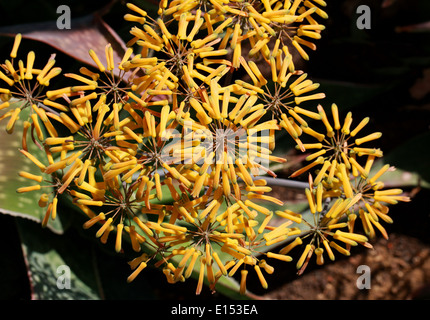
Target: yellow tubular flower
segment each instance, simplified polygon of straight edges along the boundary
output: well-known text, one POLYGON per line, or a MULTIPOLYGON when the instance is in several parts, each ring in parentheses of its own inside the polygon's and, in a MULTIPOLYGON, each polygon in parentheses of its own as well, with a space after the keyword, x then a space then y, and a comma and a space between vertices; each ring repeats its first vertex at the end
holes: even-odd
POLYGON ((127 279, 128 284, 129 283, 133 281, 141 271, 147 267, 147 264, 145 262, 141 262, 139 265, 127 279))
POLYGON ((18 33, 15 37, 14 42, 11 53, 10 52, 10 56, 11 58, 15 58, 17 57, 17 53, 19 46, 21 42, 22 37, 21 33, 18 33))
POLYGON ((89 54, 92 59, 97 66, 101 73, 105 71, 105 67, 104 66, 101 62, 95 51, 92 49, 90 49, 89 52, 89 54))
POLYGON ((240 289, 240 294, 244 295, 246 292, 246 283, 248 272, 248 270, 244 269, 242 270, 241 271, 240 289))

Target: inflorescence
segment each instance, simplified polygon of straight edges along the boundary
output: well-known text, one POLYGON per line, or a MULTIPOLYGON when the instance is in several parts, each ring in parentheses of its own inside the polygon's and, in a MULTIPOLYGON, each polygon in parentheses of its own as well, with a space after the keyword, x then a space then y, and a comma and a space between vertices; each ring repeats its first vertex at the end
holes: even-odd
POLYGON ((57 216, 58 195, 67 194, 88 218, 82 227, 93 230, 103 244, 113 237, 115 252, 124 251, 124 241, 128 241, 137 257, 128 263, 132 270, 126 281, 131 282, 148 266, 159 267, 169 283, 184 281, 196 272, 198 280, 196 294, 200 294, 205 278, 212 291, 221 277, 240 276, 240 293, 245 294, 248 271, 254 270, 264 288, 268 286, 265 277, 274 273, 271 259, 291 262, 291 250, 303 250, 296 263, 300 274, 313 256, 321 266, 326 258, 334 261, 335 253, 350 256, 351 247, 359 245, 371 247, 369 240, 376 236, 376 230, 387 238, 387 233, 382 224, 393 222, 388 213, 390 205, 409 200, 400 189, 385 189, 379 178, 385 173, 395 169, 387 165, 372 171, 374 161, 383 156, 382 150, 372 146, 382 133, 361 134, 369 120, 353 121, 351 112, 342 119, 336 104, 325 110, 320 103, 314 112, 300 105, 304 102, 326 98, 307 74, 295 68, 299 58, 306 61, 325 28, 321 21, 327 18, 322 0, 257 1, 249 0, 161 0, 157 18, 150 17, 143 9, 129 3, 125 20, 134 23, 128 48, 121 61, 114 61, 112 45, 106 44, 105 56, 100 57, 89 47, 89 54, 98 68, 81 67, 78 74, 61 72, 53 55, 44 66, 36 64, 34 51, 29 52, 24 61, 17 58, 22 35, 17 34, 9 59, 2 64, 0 74, 1 120, 6 120, 6 131, 12 134, 21 111, 29 107, 30 117, 24 120, 21 153, 34 163, 37 172, 18 172, 30 183, 16 190, 21 193, 39 190, 51 190, 41 195, 38 205, 46 208, 43 227, 57 216), (271 163, 283 163, 287 160, 274 155, 277 133, 283 131, 296 143, 298 150, 309 153, 306 164, 292 174, 292 178, 308 173, 309 187, 304 190, 311 214, 306 215, 288 210, 288 204, 270 195, 271 188, 263 176, 277 176, 270 168, 271 163), (61 75, 74 83, 70 86, 50 90, 49 86, 61 75), (33 141, 44 152, 43 160, 30 152, 28 146, 33 141))

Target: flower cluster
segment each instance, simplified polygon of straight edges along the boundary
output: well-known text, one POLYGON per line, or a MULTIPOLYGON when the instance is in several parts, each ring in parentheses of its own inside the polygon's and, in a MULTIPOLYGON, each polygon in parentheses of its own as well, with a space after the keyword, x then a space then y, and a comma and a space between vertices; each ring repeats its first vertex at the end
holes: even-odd
POLYGON ((369 121, 368 117, 353 127, 351 112, 341 124, 337 107, 334 103, 329 115, 320 104, 315 112, 299 106, 303 101, 322 100, 326 95, 315 91, 320 87, 294 65, 297 57, 309 59, 303 46, 316 50, 312 40, 319 39, 324 26, 317 21, 328 17, 322 9, 327 4, 320 0, 304 1, 162 0, 159 5, 158 18, 149 17, 145 11, 130 2, 125 20, 136 24, 130 31, 129 47, 121 61, 114 61, 112 45, 107 44, 103 58, 89 48, 89 54, 97 67, 91 70, 83 66, 78 73, 64 73, 71 86, 48 90, 49 82, 62 72, 52 57, 43 69, 33 68, 34 52, 27 53, 27 65, 20 59, 14 68, 21 36, 17 34, 10 58, 3 66, 5 73, 0 71, 2 102, 0 109, 8 109, 10 100, 23 100, 19 108, 6 111, 0 119, 9 119, 5 129, 10 134, 22 108, 30 108, 30 118, 24 122, 21 152, 39 168, 38 174, 19 172, 21 176, 36 183, 18 189, 19 193, 51 188, 52 193, 43 193, 38 204, 47 208, 43 225, 56 218, 58 195, 66 193, 88 218, 82 227, 93 230, 103 244, 113 237, 115 252, 132 249, 137 257, 129 262, 132 271, 126 281, 132 282, 147 266, 160 268, 169 283, 184 281, 195 273, 198 280, 197 295, 201 292, 205 278, 212 291, 221 277, 240 276, 240 292, 245 294, 248 271, 253 269, 265 289, 268 285, 265 277, 273 273, 272 259, 289 262, 294 259, 288 254, 294 247, 305 247, 296 264, 299 272, 303 271, 314 252, 318 264, 323 264, 325 254, 333 261, 335 251, 349 256, 351 247, 359 244, 370 246, 369 239, 375 236, 375 227, 386 237, 381 221, 391 223, 387 205, 410 200, 398 189, 383 190, 379 177, 391 168, 387 165, 371 175, 374 159, 382 157, 380 149, 362 146, 379 138, 381 134, 358 135, 369 121), (263 176, 277 177, 269 165, 287 161, 273 154, 276 144, 275 134, 285 130, 302 152, 313 152, 305 159, 311 163, 293 173, 292 178, 309 172, 309 186, 305 192, 313 218, 288 210, 288 204, 270 195, 272 190, 263 176), (27 150, 28 134, 44 153, 45 159, 39 159, 27 150), (318 126, 321 121, 325 132, 321 133, 311 129, 308 123, 318 126), (354 225, 360 220, 364 235, 354 225))

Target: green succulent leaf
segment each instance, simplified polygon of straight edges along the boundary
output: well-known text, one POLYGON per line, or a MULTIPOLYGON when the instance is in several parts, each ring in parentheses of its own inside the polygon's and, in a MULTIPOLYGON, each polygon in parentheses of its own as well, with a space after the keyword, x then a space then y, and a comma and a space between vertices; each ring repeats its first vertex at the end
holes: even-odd
MULTIPOLYGON (((2 141, 2 151, 0 155, 0 213, 26 218, 40 223, 44 217, 47 209, 38 206, 38 202, 42 193, 50 193, 53 189, 48 186, 40 190, 22 193, 17 193, 18 188, 37 184, 36 182, 20 177, 19 172, 24 171, 38 175, 41 174, 40 169, 31 161, 19 152, 21 148, 22 135, 19 131, 23 125, 23 121, 29 119, 31 107, 26 107, 21 112, 18 119, 15 124, 15 131, 9 135, 3 127, 0 131, 0 141, 2 141)), ((32 143, 28 143, 28 151, 42 162, 47 159, 45 153, 32 143)), ((59 233, 63 233, 63 228, 60 218, 48 222, 48 227, 54 232, 59 233)), ((16 108, 22 106, 22 102, 14 101, 9 108, 16 108)), ((27 139, 32 139, 28 136, 27 139)))

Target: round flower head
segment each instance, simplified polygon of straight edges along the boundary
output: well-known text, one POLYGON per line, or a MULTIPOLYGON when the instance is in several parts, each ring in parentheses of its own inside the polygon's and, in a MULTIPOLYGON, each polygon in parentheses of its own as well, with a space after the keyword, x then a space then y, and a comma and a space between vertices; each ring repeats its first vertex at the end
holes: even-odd
POLYGON ((352 223, 358 219, 360 221, 367 236, 372 239, 376 236, 375 227, 388 240, 388 235, 382 223, 393 223, 392 218, 388 215, 389 211, 389 205, 397 204, 400 201, 407 202, 411 199, 404 195, 402 190, 398 188, 390 189, 384 189, 384 183, 378 179, 387 172, 391 172, 396 169, 387 164, 378 169, 373 169, 375 156, 369 155, 365 165, 362 166, 352 159, 351 171, 341 164, 330 184, 325 179, 321 182, 328 188, 328 196, 347 197, 357 199, 357 202, 347 211, 348 218, 351 222, 351 229, 355 225, 352 223))
POLYGON ((181 155, 191 164, 199 164, 198 176, 191 193, 195 196, 200 193, 207 175, 212 181, 214 190, 221 186, 227 196, 233 193, 239 199, 241 193, 238 183, 238 177, 249 186, 253 185, 252 175, 256 176, 268 173, 274 175, 268 168, 269 161, 284 162, 286 160, 273 156, 270 151, 271 145, 274 140, 274 131, 279 129, 274 121, 259 122, 265 112, 262 105, 256 105, 257 98, 256 94, 245 94, 237 99, 231 99, 229 88, 219 86, 215 78, 211 83, 210 91, 200 97, 192 98, 188 101, 183 101, 177 113, 177 121, 182 125, 184 132, 184 148, 176 150, 177 155, 181 155))
POLYGON ((127 49, 121 61, 115 64, 113 50, 111 44, 107 44, 105 48, 105 63, 102 62, 94 50, 90 49, 89 54, 98 68, 97 72, 92 71, 85 67, 79 68, 80 74, 70 73, 63 74, 66 77, 79 82, 79 84, 47 92, 47 98, 43 102, 46 106, 62 109, 73 108, 92 100, 99 100, 99 104, 95 106, 96 111, 99 105, 103 103, 111 104, 111 103, 124 105, 129 99, 128 92, 132 90, 134 79, 147 68, 152 68, 157 62, 157 58, 148 58, 142 59, 139 55, 132 57, 133 53, 133 48, 127 49), (66 100, 60 103, 59 99, 66 100))
POLYGON ((262 16, 270 19, 269 28, 272 41, 270 48, 266 49, 265 57, 269 62, 272 58, 275 60, 291 60, 291 70, 294 71, 294 61, 290 49, 294 50, 305 60, 309 60, 309 56, 304 47, 312 50, 316 50, 316 45, 312 42, 321 38, 321 31, 325 29, 324 25, 318 23, 317 18, 328 19, 327 14, 318 6, 325 7, 326 5, 325 1, 308 1, 297 0, 293 1, 274 1, 276 2, 263 1, 265 9, 262 16))
MULTIPOLYGON (((162 255, 163 258, 154 264, 157 268, 163 266, 163 271, 169 283, 184 281, 191 276, 194 269, 199 275, 196 294, 201 293, 205 276, 210 287, 214 291, 217 281, 224 276, 234 276, 237 270, 249 268, 255 269, 263 287, 267 289, 267 283, 264 277, 262 270, 270 274, 274 271, 263 257, 279 259, 283 261, 292 261, 289 256, 267 252, 264 248, 282 240, 287 233, 293 231, 287 228, 292 222, 287 222, 278 227, 268 226, 273 213, 268 210, 264 211, 265 218, 259 223, 255 218, 260 214, 254 209, 255 205, 249 200, 230 203, 225 195, 218 190, 194 199, 189 198, 186 193, 182 193, 180 200, 175 201, 167 222, 159 219, 155 222, 146 221, 142 223, 151 230, 159 246, 154 256, 143 255, 130 262, 133 272, 128 279, 132 281, 141 271, 138 267, 143 259, 146 264, 156 255, 162 255)), ((156 214, 156 210, 152 210, 150 214, 156 214)), ((144 208, 143 213, 148 211, 144 208)))
POLYGON ((324 264, 324 253, 327 254, 330 260, 336 260, 333 250, 349 257, 351 246, 356 246, 361 244, 367 247, 371 247, 366 236, 353 232, 350 218, 347 214, 359 200, 362 195, 352 198, 331 200, 330 196, 321 182, 316 188, 307 188, 305 192, 308 202, 311 217, 307 218, 303 215, 287 210, 283 211, 276 211, 277 214, 298 224, 301 234, 280 250, 280 253, 285 254, 289 253, 294 247, 304 247, 296 264, 299 274, 303 273, 310 259, 314 255, 316 258, 316 262, 320 265, 324 264))
MULTIPOLYGON (((135 222, 142 207, 141 200, 137 198, 137 182, 133 183, 122 183, 124 175, 114 177, 110 179, 104 178, 103 182, 95 182, 92 178, 80 184, 76 183, 80 191, 72 193, 75 199, 74 201, 82 207, 86 208, 85 212, 93 212, 89 216, 89 220, 85 222, 83 227, 87 229, 97 224, 101 225, 96 233, 96 237, 100 238, 102 243, 106 243, 109 235, 113 230, 116 234, 115 239, 115 251, 120 253, 123 249, 123 238, 125 233, 127 233, 131 242, 132 249, 136 252, 141 252, 141 243, 146 242, 145 237, 136 230, 135 222), (93 213, 96 210, 98 214, 93 213)), ((92 172, 96 172, 97 168, 92 167, 92 172)), ((102 174, 105 172, 101 168, 102 174)))
POLYGON ((93 105, 88 101, 70 107, 71 113, 63 112, 59 114, 48 112, 47 117, 51 118, 58 124, 62 124, 66 130, 63 137, 56 135, 45 139, 44 143, 53 154, 59 154, 60 156, 56 162, 50 166, 49 171, 53 172, 64 167, 66 162, 64 160, 66 156, 72 153, 83 162, 82 172, 77 173, 82 182, 89 166, 93 166, 104 165, 109 157, 111 149, 119 148, 116 143, 115 136, 121 133, 120 129, 121 125, 118 114, 120 107, 114 103, 112 109, 103 103, 102 97, 98 102, 93 105))
POLYGON ((380 138, 383 133, 377 132, 358 138, 358 135, 365 126, 369 122, 369 118, 365 118, 354 127, 352 125, 352 114, 350 111, 346 116, 342 125, 339 119, 339 115, 337 105, 333 104, 331 109, 333 122, 332 123, 321 105, 318 105, 318 114, 310 111, 302 110, 298 107, 293 108, 297 112, 307 113, 315 119, 320 118, 327 132, 323 133, 317 132, 308 126, 302 125, 301 128, 305 134, 318 141, 310 143, 304 143, 303 147, 307 150, 317 150, 305 158, 308 161, 312 161, 311 163, 293 173, 290 177, 295 177, 317 166, 322 166, 319 176, 323 176, 328 171, 331 179, 333 176, 338 164, 343 164, 347 169, 351 169, 351 161, 357 157, 372 155, 376 157, 382 157, 383 153, 380 149, 363 147, 364 144, 380 138))
POLYGON ((202 85, 207 85, 212 78, 226 74, 230 70, 227 64, 231 64, 225 58, 227 51, 221 44, 217 48, 215 47, 221 40, 218 35, 224 28, 223 24, 214 30, 204 23, 206 18, 200 9, 193 13, 187 11, 180 14, 179 21, 166 21, 161 18, 155 20, 150 18, 141 27, 133 27, 130 32, 134 37, 129 41, 128 45, 136 44, 142 48, 140 56, 145 57, 150 51, 152 56, 157 57, 159 63, 153 68, 146 71, 148 78, 156 83, 154 87, 148 88, 154 91, 150 95, 158 94, 160 90, 164 90, 163 86, 168 86, 167 91, 180 92, 190 89, 195 91, 202 85))
POLYGON ((299 138, 303 131, 300 126, 309 126, 302 115, 317 119, 321 119, 320 115, 297 106, 306 101, 325 98, 325 93, 306 94, 317 89, 320 85, 307 78, 307 74, 300 71, 289 72, 286 65, 278 75, 276 69, 271 69, 272 80, 269 84, 260 71, 257 64, 252 61, 247 61, 241 56, 240 61, 241 65, 253 83, 253 84, 240 80, 235 81, 236 86, 232 87, 234 94, 243 94, 248 92, 252 94, 256 94, 263 107, 282 128, 286 130, 299 146, 302 151, 306 151, 303 145, 299 138))
MULTIPOLYGON (((58 67, 54 67, 55 63, 55 55, 51 56, 48 61, 42 69, 35 68, 35 53, 32 51, 29 52, 25 61, 21 60, 17 61, 18 51, 22 38, 22 34, 17 34, 10 55, 10 59, 5 60, 5 64, 1 64, 0 77, 0 111, 10 109, 0 116, 0 121, 8 118, 8 122, 6 126, 6 130, 9 134, 13 132, 15 123, 19 116, 22 109, 35 105, 43 109, 39 113, 31 111, 32 116, 28 120, 36 126, 40 125, 39 120, 46 121, 46 117, 42 113, 50 108, 42 104, 46 96, 45 89, 49 86, 52 79, 59 75, 62 70, 58 67)), ((67 110, 67 108, 62 106, 60 110, 67 110)), ((53 129, 48 122, 49 129, 53 129)))
POLYGON ((190 187, 190 181, 183 175, 174 154, 175 145, 175 141, 180 140, 181 133, 174 129, 177 125, 174 112, 170 112, 170 108, 167 104, 162 108, 161 112, 157 118, 147 110, 140 116, 140 109, 134 109, 132 104, 127 103, 124 108, 130 115, 121 127, 121 132, 115 136, 117 148, 109 153, 110 161, 105 165, 106 171, 104 178, 108 180, 121 175, 121 180, 128 183, 137 183, 136 198, 144 202, 147 207, 151 208, 149 201, 149 195, 155 188, 157 199, 161 201, 163 196, 162 191, 162 186, 166 185, 162 177, 168 177, 181 184, 185 187, 190 187))

